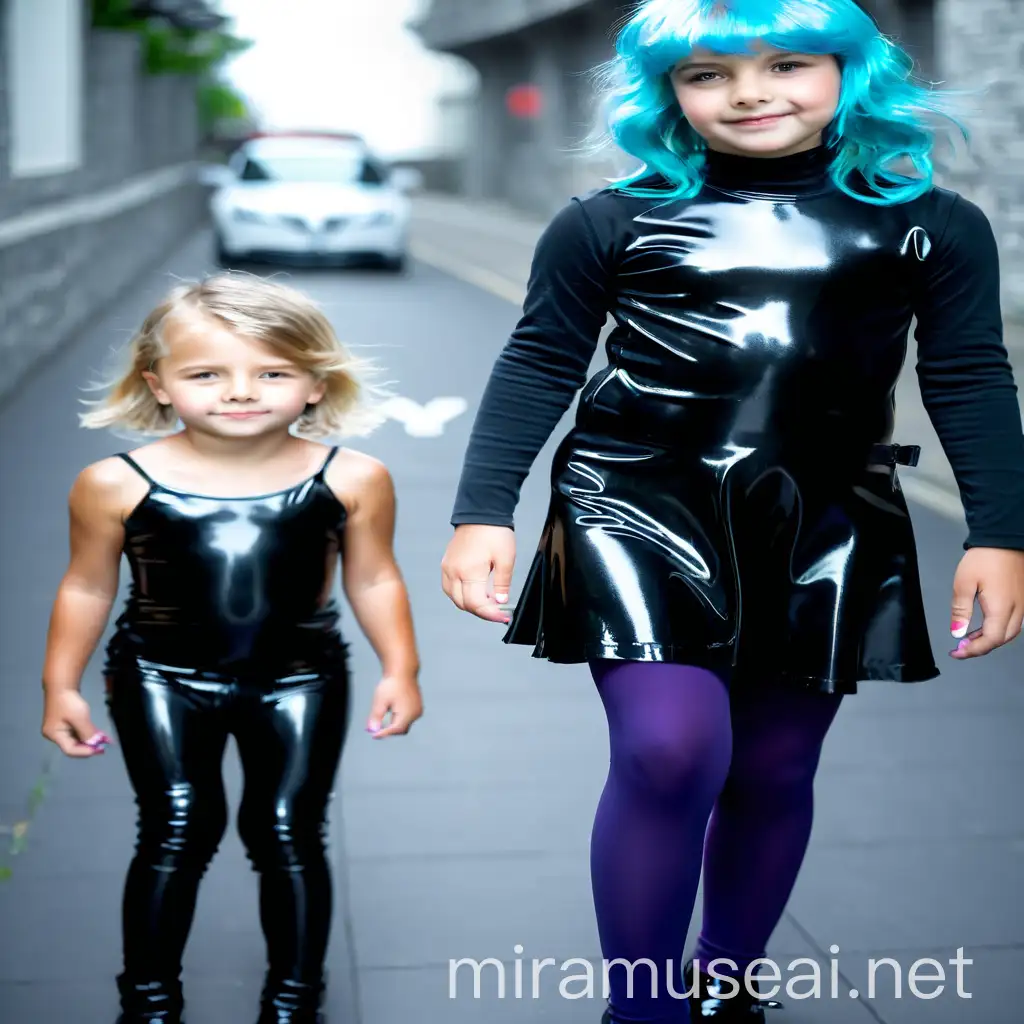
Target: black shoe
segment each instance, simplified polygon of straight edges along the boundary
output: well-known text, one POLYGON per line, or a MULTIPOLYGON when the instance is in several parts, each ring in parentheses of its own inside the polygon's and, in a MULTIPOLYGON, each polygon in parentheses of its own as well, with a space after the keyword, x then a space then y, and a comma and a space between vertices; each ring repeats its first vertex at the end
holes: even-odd
POLYGON ((320 1010, 296 1010, 264 1006, 259 1017, 257 1024, 326 1024, 326 1019, 320 1010))
POLYGON ((320 1011, 313 1011, 311 1016, 309 1011, 288 1010, 269 1008, 264 1008, 256 1024, 326 1024, 326 1019, 320 1011))
POLYGON ((756 998, 749 992, 741 979, 737 979, 740 989, 733 995, 734 986, 726 984, 714 977, 701 973, 697 975, 698 986, 694 985, 695 966, 691 959, 684 968, 684 989, 689 992, 692 988, 694 994, 688 998, 688 1007, 691 1020, 713 1019, 726 1024, 765 1024, 764 1010, 781 1008, 783 1004, 776 1000, 756 998))
POLYGON ((166 1015, 160 1016, 132 1014, 128 1015, 122 1013, 117 1019, 116 1024, 149 1024, 149 1022, 156 1022, 156 1024, 186 1024, 185 1018, 179 1015, 173 1016, 166 1015))
POLYGON ((325 983, 307 984, 289 981, 275 982, 268 980, 265 984, 261 999, 261 1012, 256 1024, 325 1024, 326 1020, 321 1005, 326 987, 325 983))
POLYGON ((117 986, 119 991, 121 1011, 117 1024, 185 1024, 183 1017, 183 999, 181 983, 177 980, 170 982, 132 982, 123 974, 117 977, 117 986))

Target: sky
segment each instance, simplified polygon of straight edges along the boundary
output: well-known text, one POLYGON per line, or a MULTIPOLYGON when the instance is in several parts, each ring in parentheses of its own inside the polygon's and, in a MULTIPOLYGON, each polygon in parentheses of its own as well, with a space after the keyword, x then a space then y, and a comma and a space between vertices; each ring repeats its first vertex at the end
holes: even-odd
POLYGON ((436 102, 439 95, 452 91, 464 93, 473 88, 473 75, 456 59, 426 51, 415 34, 403 26, 427 5, 423 0, 219 0, 218 10, 233 19, 232 32, 255 42, 227 68, 227 76, 239 90, 248 96, 268 127, 336 128, 358 131, 384 156, 392 157, 431 151, 438 137, 436 102))

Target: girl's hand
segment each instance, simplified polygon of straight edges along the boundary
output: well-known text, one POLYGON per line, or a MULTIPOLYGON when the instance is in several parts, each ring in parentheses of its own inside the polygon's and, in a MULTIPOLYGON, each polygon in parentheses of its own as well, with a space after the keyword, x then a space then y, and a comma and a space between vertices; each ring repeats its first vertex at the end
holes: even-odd
POLYGON ((416 679, 410 676, 385 676, 376 688, 366 729, 377 739, 408 733, 411 726, 423 713, 422 697, 416 679), (390 723, 385 727, 382 720, 390 710, 391 716, 390 723))
POLYGON ((54 743, 69 757, 83 758, 102 754, 112 740, 92 723, 89 705, 78 691, 66 690, 46 695, 42 732, 43 736, 54 743))
POLYGON ((488 620, 508 624, 510 620, 508 612, 501 605, 507 604, 515 560, 515 539, 513 530, 507 527, 472 524, 464 524, 457 527, 442 562, 442 586, 445 593, 457 607, 488 620), (493 585, 493 596, 488 596, 488 582, 492 569, 494 574, 493 585))
POLYGON ((961 560, 954 578, 953 591, 951 634, 960 642, 950 656, 960 660, 983 655, 1011 641, 1021 632, 1024 615, 1024 551, 981 547, 968 549, 961 560), (982 627, 967 634, 976 596, 983 615, 982 627))

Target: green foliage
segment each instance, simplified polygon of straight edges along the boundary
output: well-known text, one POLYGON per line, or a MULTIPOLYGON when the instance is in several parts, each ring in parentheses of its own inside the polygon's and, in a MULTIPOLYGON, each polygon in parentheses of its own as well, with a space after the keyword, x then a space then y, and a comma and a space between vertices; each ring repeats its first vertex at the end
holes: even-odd
POLYGON ((248 111, 244 98, 228 85, 217 79, 217 72, 228 59, 250 48, 253 41, 240 38, 221 30, 202 30, 181 28, 167 23, 164 19, 141 18, 133 12, 134 0, 92 0, 92 27, 137 32, 142 39, 144 67, 149 74, 182 74, 196 76, 200 81, 197 97, 200 124, 204 132, 208 132, 220 121, 246 117, 248 111))
POLYGON ((205 125, 211 125, 223 120, 244 119, 249 111, 243 98, 229 86, 221 82, 214 81, 202 85, 199 90, 198 98, 201 122, 205 125))
MULTIPOLYGON (((23 853, 27 847, 30 827, 38 810, 45 798, 55 770, 56 756, 53 751, 48 751, 40 773, 29 795, 24 816, 10 825, 0 822, 0 860, 9 861, 23 853)), ((0 883, 8 881, 13 877, 13 869, 10 863, 0 863, 0 883)))
POLYGON ((180 28, 158 19, 140 18, 133 13, 133 0, 92 0, 92 27, 136 31, 143 39, 145 69, 151 74, 172 73, 203 75, 211 73, 232 56, 248 49, 252 44, 251 40, 242 39, 221 30, 203 30, 180 28))
POLYGON ((219 31, 201 31, 149 26, 144 33, 146 47, 145 60, 147 69, 151 74, 174 73, 202 75, 217 69, 228 58, 249 48, 250 42, 219 31))
POLYGON ((146 24, 145 19, 141 19, 131 13, 134 5, 132 0, 92 0, 92 26, 99 28, 128 29, 140 28, 146 24))

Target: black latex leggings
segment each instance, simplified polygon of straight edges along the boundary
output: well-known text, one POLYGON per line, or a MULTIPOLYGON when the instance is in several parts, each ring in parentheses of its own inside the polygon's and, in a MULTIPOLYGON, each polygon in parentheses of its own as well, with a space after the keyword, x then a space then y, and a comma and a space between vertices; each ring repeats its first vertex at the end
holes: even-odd
POLYGON ((260 880, 260 916, 268 953, 266 1003, 297 1008, 319 996, 332 912, 332 884, 323 841, 325 810, 332 790, 348 720, 348 685, 346 673, 259 690, 233 684, 199 682, 146 667, 108 678, 108 705, 139 808, 138 846, 126 878, 123 903, 124 974, 119 978, 123 1007, 131 1013, 174 1016, 180 1006, 182 956, 193 918, 199 884, 224 834, 228 819, 221 767, 228 735, 235 736, 244 774, 244 790, 238 814, 238 831, 260 880))

